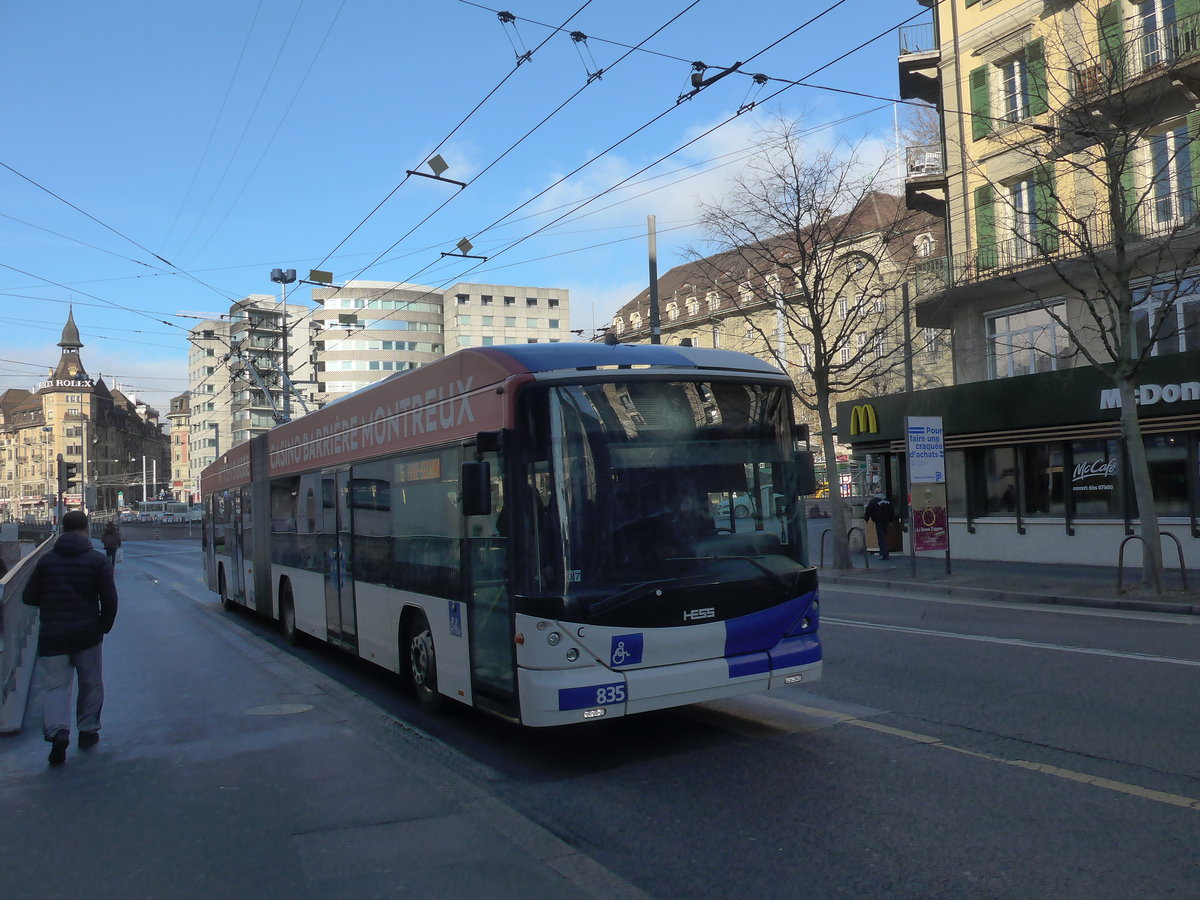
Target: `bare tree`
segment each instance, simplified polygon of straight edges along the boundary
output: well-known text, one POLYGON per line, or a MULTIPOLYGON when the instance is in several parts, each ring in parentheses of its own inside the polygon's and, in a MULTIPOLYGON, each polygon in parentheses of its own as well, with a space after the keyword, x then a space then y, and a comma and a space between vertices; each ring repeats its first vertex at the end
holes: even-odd
MULTIPOLYGON (((1195 55, 1200 16, 1126 39, 1118 3, 1082 2, 1061 11, 1050 27, 1002 67, 982 66, 971 74, 973 136, 1000 146, 1002 155, 989 154, 994 162, 976 167, 974 195, 975 251, 953 267, 952 278, 961 283, 998 277, 1017 285, 1067 339, 1066 344, 1043 349, 1063 363, 1082 361, 1108 374, 1120 398, 1120 424, 1144 547, 1143 586, 1163 593, 1163 567, 1157 506, 1138 411, 1140 370, 1157 348, 1177 337, 1180 300, 1196 292, 1195 277, 1187 272, 1196 261, 1198 209, 1192 166, 1200 161, 1200 121, 1196 117, 1197 86, 1179 72, 1182 54, 1195 55), (1002 83, 988 86, 989 69, 1002 83)), ((1200 341, 1200 327, 1188 339, 1200 341)))
POLYGON ((745 332, 745 349, 765 354, 795 378, 800 419, 812 423, 820 437, 827 475, 836 568, 850 568, 845 504, 839 488, 832 407, 839 400, 889 393, 905 388, 904 367, 912 352, 899 286, 911 278, 915 240, 930 226, 926 215, 907 212, 901 198, 878 191, 874 185, 890 162, 865 163, 861 146, 814 152, 800 140, 798 122, 778 119, 760 136, 759 147, 723 199, 700 207, 708 253, 690 252, 707 282, 709 308, 733 307, 745 332))

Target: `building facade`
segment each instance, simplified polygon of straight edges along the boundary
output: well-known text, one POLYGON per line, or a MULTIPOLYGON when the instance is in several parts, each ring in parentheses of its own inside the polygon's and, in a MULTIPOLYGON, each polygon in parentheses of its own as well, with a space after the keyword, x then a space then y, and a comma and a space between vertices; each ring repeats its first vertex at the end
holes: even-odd
MULTIPOLYGON (((904 210, 902 197, 868 192, 850 215, 826 217, 816 229, 842 236, 827 246, 804 235, 780 236, 771 247, 731 251, 671 268, 657 280, 661 342, 728 349, 748 353, 779 366, 791 375, 804 402, 797 404, 796 415, 815 435, 820 429, 819 415, 813 410, 815 369, 833 373, 830 382, 857 385, 844 391, 833 390, 833 399, 860 397, 864 384, 875 390, 922 389, 951 383, 949 337, 939 329, 915 329, 913 316, 905 301, 905 284, 920 264, 943 253, 941 221, 925 213, 904 210), (836 351, 814 349, 818 340, 836 351), (812 271, 801 274, 806 261, 812 271), (808 244, 802 251, 793 244, 808 244)), ((620 341, 648 342, 652 337, 649 287, 616 312, 608 333, 620 341)))
MULTIPOLYGON (((932 23, 901 31, 899 70, 901 97, 929 102, 940 111, 941 133, 933 143, 908 149, 908 203, 944 217, 947 254, 929 264, 925 293, 917 301, 918 324, 952 329, 956 387, 906 397, 882 396, 838 407, 840 436, 885 473, 894 497, 905 495, 904 420, 908 415, 943 416, 951 552, 963 557, 1115 565, 1136 520, 1128 455, 1119 424, 1121 404, 1109 372, 1119 366, 1137 367, 1136 403, 1162 528, 1176 540, 1188 566, 1200 565, 1200 264, 1196 190, 1200 185, 1200 6, 1178 0, 1043 3, 1030 0, 930 0, 932 23)), ((1168 568, 1179 565, 1173 541, 1163 547, 1168 568)), ((1125 562, 1141 562, 1136 540, 1125 562)))
POLYGON ((416 368, 460 348, 518 343, 553 342, 569 339, 569 292, 564 289, 469 283, 456 284, 444 291, 421 285, 353 280, 339 287, 313 289, 312 298, 316 308, 311 314, 317 384, 321 402, 326 402, 400 371, 416 368))
POLYGON ((193 489, 193 483, 190 479, 190 466, 189 421, 190 417, 189 394, 185 392, 171 399, 168 417, 170 424, 169 438, 171 455, 169 488, 173 499, 183 502, 198 502, 198 497, 193 489))
POLYGON ((58 345, 62 349, 57 365, 34 390, 9 389, 0 395, 0 512, 7 521, 50 521, 55 517, 58 498, 58 459, 75 466, 75 477, 62 494, 64 507, 103 513, 115 510, 120 503, 154 494, 166 479, 169 468, 168 444, 155 410, 115 387, 110 388, 101 376, 89 376, 79 353, 83 344, 71 312, 58 345))

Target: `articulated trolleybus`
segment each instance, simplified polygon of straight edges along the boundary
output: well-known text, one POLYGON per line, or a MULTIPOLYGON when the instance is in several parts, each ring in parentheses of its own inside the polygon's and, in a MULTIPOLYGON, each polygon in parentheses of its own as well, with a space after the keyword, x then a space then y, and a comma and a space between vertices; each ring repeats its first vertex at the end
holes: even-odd
POLYGON ((289 640, 316 637, 405 676, 426 708, 454 700, 533 726, 557 725, 669 707, 816 680, 821 670, 816 574, 806 557, 802 494, 812 492, 812 456, 798 446, 789 378, 756 358, 729 351, 650 345, 557 343, 468 349, 371 385, 226 452, 201 475, 205 507, 204 545, 208 583, 229 607, 238 603, 279 621, 289 640), (763 498, 745 518, 730 514, 732 497, 763 498))

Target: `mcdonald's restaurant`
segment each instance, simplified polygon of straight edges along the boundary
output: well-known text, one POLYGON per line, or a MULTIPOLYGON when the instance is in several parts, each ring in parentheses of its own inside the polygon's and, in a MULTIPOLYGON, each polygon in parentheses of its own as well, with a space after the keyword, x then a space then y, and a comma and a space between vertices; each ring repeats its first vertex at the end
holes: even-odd
MULTIPOLYGON (((1135 533, 1136 508, 1119 421, 1121 400, 1105 373, 1088 366, 839 403, 836 407, 838 442, 851 447, 853 459, 876 479, 905 519, 909 508, 905 423, 911 417, 942 417, 950 555, 957 558, 1116 566, 1123 539, 1135 533)), ((1200 568, 1200 352, 1184 352, 1149 358, 1139 371, 1138 408, 1162 530, 1177 538, 1187 568, 1200 568)), ((1170 568, 1180 564, 1175 541, 1163 537, 1164 562, 1170 568)), ((1125 554, 1126 565, 1141 563, 1140 546, 1132 540, 1125 554)))

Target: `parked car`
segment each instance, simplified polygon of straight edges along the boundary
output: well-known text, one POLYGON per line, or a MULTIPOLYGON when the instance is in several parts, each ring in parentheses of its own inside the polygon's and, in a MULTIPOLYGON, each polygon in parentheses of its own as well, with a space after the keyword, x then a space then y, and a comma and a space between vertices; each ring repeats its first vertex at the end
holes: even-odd
MULTIPOLYGON (((759 505, 751 493, 735 493, 732 498, 733 513, 735 518, 746 518, 758 512, 759 505)), ((766 516, 774 516, 780 503, 785 500, 784 495, 772 492, 772 485, 768 484, 761 487, 760 494, 764 501, 768 501, 769 505, 765 512, 766 516)), ((730 498, 726 497, 717 504, 716 515, 723 518, 730 518, 730 498)))

